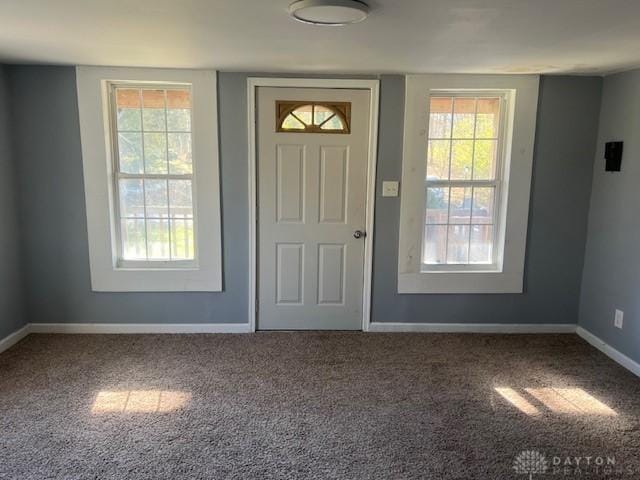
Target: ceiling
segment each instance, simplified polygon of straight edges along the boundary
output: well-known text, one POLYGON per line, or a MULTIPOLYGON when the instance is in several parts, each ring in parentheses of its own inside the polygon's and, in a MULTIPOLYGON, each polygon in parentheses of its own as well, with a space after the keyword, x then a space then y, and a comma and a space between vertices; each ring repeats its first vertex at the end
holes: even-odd
POLYGON ((372 15, 362 23, 341 27, 320 27, 297 23, 287 15, 288 0, 0 0, 0 61, 7 63, 39 63, 211 68, 234 71, 365 73, 415 72, 552 73, 601 74, 640 66, 640 0, 370 0, 372 15))

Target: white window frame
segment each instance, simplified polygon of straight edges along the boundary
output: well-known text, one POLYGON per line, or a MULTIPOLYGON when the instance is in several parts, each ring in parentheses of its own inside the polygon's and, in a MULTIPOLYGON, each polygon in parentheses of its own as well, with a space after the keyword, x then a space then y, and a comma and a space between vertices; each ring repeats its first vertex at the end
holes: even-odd
POLYGON ((522 293, 523 282, 530 192, 537 110, 539 77, 535 75, 510 76, 506 75, 410 75, 406 77, 402 186, 398 267, 398 293, 522 293), (426 170, 429 111, 429 98, 434 95, 445 96, 454 92, 458 94, 466 92, 475 95, 494 95, 499 92, 505 99, 500 136, 501 140, 500 187, 494 210, 499 220, 494 227, 494 243, 495 261, 490 265, 443 265, 426 270, 422 262, 422 249, 426 204, 425 174, 426 170))
MULTIPOLYGON (((192 84, 162 84, 155 82, 117 82, 107 81, 108 90, 110 135, 112 160, 114 199, 120 199, 120 191, 119 180, 128 178, 133 179, 184 179, 188 178, 191 182, 192 188, 192 198, 196 199, 196 174, 195 165, 192 165, 192 171, 191 175, 175 174, 150 174, 146 173, 140 174, 133 174, 121 172, 119 166, 118 142, 116 93, 116 89, 121 88, 143 89, 148 88, 153 88, 165 90, 177 89, 188 90, 192 97, 192 84)), ((113 206, 115 213, 114 227, 116 239, 117 259, 117 267, 124 268, 197 268, 198 264, 197 215, 195 201, 192 205, 193 210, 194 246, 194 259, 190 260, 183 259, 179 260, 128 260, 123 258, 122 243, 120 201, 115 201, 113 206)), ((190 109, 190 121, 191 129, 194 124, 193 115, 193 109, 190 109)), ((192 145, 193 143, 193 133, 189 131, 192 135, 192 145)), ((168 233, 171 237, 171 229, 168 233)))
POLYGON ((222 291, 222 281, 220 194, 217 111, 216 71, 96 67, 78 66, 76 71, 87 220, 92 291, 127 292, 207 291, 222 291), (114 84, 119 86, 124 84, 165 87, 172 86, 190 86, 192 98, 192 133, 194 232, 197 248, 195 261, 124 261, 120 260, 117 219, 118 199, 115 181, 113 130, 110 95, 110 90, 114 84))
MULTIPOLYGON (((442 272, 446 271, 453 272, 476 271, 500 271, 502 258, 503 234, 501 227, 503 220, 500 209, 502 192, 504 188, 504 167, 506 163, 505 149, 509 109, 513 101, 513 92, 509 90, 431 90, 429 99, 433 97, 453 97, 454 99, 466 97, 474 98, 479 97, 500 98, 499 122, 496 155, 495 180, 425 180, 425 187, 439 187, 448 188, 482 186, 494 187, 493 234, 492 263, 488 264, 426 264, 421 262, 421 272, 442 272)), ((424 246, 424 228, 422 228, 421 253, 424 246)), ((423 223, 425 225, 426 208, 424 208, 423 223)), ((428 133, 429 129, 427 124, 427 143, 430 139, 428 133)), ((448 227, 455 224, 447 224, 448 227)), ((472 222, 470 217, 470 226, 472 222)))

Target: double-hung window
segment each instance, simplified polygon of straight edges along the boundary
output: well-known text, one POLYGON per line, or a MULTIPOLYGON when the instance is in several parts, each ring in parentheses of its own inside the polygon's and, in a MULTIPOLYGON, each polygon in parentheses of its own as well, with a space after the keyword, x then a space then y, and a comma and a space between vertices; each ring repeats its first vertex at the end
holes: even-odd
POLYGON ((497 264, 496 233, 500 230, 500 216, 495 207, 500 201, 504 140, 501 128, 501 117, 508 101, 505 92, 442 91, 432 93, 429 99, 429 120, 425 176, 426 200, 422 266, 422 271, 436 271, 495 268, 497 264))
POLYGON ((462 75, 409 75, 406 81, 403 166, 398 267, 398 293, 522 293, 538 90, 538 76, 462 75))
POLYGON ((141 267, 192 266, 197 265, 193 194, 195 184, 192 158, 191 105, 191 85, 122 84, 114 83, 110 85, 111 115, 114 169, 114 188, 117 193, 116 212, 117 249, 119 266, 141 267))
POLYGON ((89 67, 77 67, 77 79, 85 188, 91 278, 93 291, 221 291, 222 285, 220 202, 217 127, 216 73, 209 71, 89 67))

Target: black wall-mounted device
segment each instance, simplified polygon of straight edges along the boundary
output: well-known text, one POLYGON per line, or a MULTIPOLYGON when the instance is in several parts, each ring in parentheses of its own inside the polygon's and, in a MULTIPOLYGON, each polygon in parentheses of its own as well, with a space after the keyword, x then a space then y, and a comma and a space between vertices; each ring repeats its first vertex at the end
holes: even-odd
POLYGON ((605 156, 606 162, 605 171, 611 171, 613 172, 621 170, 621 164, 623 148, 623 142, 620 141, 616 142, 607 142, 605 145, 605 156))

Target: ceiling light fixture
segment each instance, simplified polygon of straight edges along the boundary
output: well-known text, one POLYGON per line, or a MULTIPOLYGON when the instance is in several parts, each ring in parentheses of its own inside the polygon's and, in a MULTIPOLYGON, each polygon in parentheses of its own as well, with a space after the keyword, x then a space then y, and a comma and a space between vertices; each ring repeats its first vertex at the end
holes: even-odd
POLYGON ((351 24, 360 22, 367 18, 370 10, 369 5, 357 0, 297 0, 289 6, 289 14, 295 19, 301 22, 315 25, 336 26, 351 24))

